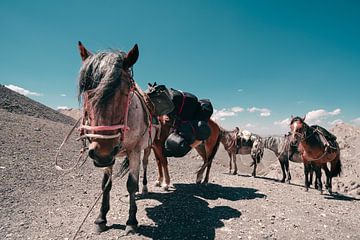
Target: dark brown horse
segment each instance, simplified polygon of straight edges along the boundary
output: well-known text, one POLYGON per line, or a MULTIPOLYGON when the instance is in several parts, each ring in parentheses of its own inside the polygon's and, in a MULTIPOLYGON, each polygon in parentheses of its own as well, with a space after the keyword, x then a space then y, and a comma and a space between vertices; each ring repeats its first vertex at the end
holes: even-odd
POLYGON ((322 193, 321 172, 321 168, 323 168, 327 178, 326 183, 326 187, 330 194, 332 193, 332 178, 340 175, 341 171, 340 150, 339 146, 335 139, 333 139, 331 144, 326 138, 327 131, 317 126, 310 126, 305 123, 305 118, 296 117, 291 119, 290 126, 292 137, 292 144, 296 145, 298 142, 299 146, 298 149, 299 151, 305 166, 305 186, 307 190, 309 186, 308 173, 312 165, 315 169, 318 190, 322 193), (330 170, 328 169, 327 164, 329 162, 331 166, 330 170))
MULTIPOLYGON (((210 119, 208 122, 211 132, 210 136, 203 142, 199 141, 195 141, 191 146, 191 147, 195 148, 203 160, 203 164, 197 172, 196 183, 202 183, 206 184, 209 180, 209 176, 212 163, 219 146, 220 140, 220 129, 217 123, 210 119), (203 180, 203 174, 206 168, 206 174, 203 180)), ((158 177, 156 181, 156 186, 162 186, 164 190, 168 190, 170 183, 170 174, 169 174, 167 157, 164 154, 164 145, 166 140, 172 131, 174 119, 168 117, 165 119, 160 119, 161 124, 161 128, 157 130, 157 136, 154 141, 152 147, 155 155, 158 168, 158 177)), ((149 149, 144 150, 144 159, 149 157, 150 153, 149 149)), ((149 160, 143 160, 143 162, 147 162, 149 160)))
POLYGON ((103 195, 100 213, 95 221, 99 231, 103 231, 107 229, 106 225, 107 221, 106 216, 110 206, 110 192, 112 185, 112 167, 115 161, 115 156, 126 156, 126 162, 129 164, 123 169, 128 169, 129 173, 126 185, 129 193, 129 199, 130 206, 128 219, 126 223, 126 233, 135 233, 138 222, 136 218, 137 208, 135 200, 135 194, 138 190, 139 173, 140 165, 140 157, 142 150, 149 147, 155 134, 155 130, 150 121, 150 112, 145 102, 142 97, 142 91, 136 84, 132 76, 132 67, 137 60, 139 54, 137 44, 128 54, 118 51, 102 52, 95 54, 91 54, 79 41, 79 46, 80 52, 83 62, 80 72, 79 83, 79 98, 83 103, 83 116, 81 128, 81 138, 90 141, 88 155, 93 159, 94 166, 104 169, 104 176, 102 182, 103 195))

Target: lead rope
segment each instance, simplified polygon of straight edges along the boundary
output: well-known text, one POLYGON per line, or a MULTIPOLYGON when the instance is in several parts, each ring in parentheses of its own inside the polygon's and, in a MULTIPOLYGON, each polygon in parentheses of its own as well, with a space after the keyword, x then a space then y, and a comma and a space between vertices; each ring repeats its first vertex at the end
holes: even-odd
MULTIPOLYGON (((108 186, 112 180, 112 170, 108 172, 109 177, 102 191, 97 197, 91 208, 89 210, 82 221, 72 239, 73 240, 75 240, 81 229, 86 220, 90 214, 91 213, 98 202, 103 195, 104 193, 104 191, 108 186)), ((116 176, 116 174, 114 178, 115 180, 116 176)))
MULTIPOLYGON (((67 169, 64 169, 58 165, 58 157, 62 148, 64 145, 66 143, 80 121, 81 121, 82 117, 80 117, 73 126, 71 130, 69 132, 65 137, 63 141, 59 147, 56 154, 55 159, 55 168, 60 171, 70 171, 74 169, 79 163, 84 154, 88 148, 87 148, 85 139, 82 139, 83 145, 82 149, 80 151, 79 157, 73 166, 67 169)), ((84 160, 84 162, 79 166, 81 166, 86 162, 87 158, 87 156, 84 160)), ((81 139, 76 139, 79 140, 81 139)))

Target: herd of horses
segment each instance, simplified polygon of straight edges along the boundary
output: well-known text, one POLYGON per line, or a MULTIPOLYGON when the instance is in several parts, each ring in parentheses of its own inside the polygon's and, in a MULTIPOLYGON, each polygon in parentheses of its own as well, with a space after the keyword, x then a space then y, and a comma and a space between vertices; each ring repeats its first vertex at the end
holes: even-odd
MULTIPOLYGON (((106 225, 107 221, 106 216, 110 207, 110 192, 112 185, 112 168, 116 157, 125 157, 122 167, 123 172, 129 172, 126 185, 129 193, 129 214, 125 230, 127 234, 136 232, 138 222, 136 218, 137 209, 135 195, 139 190, 139 175, 141 163, 141 154, 143 153, 142 163, 144 172, 143 177, 143 192, 147 193, 147 167, 149 155, 153 151, 157 162, 158 172, 157 185, 167 189, 170 184, 170 178, 167 159, 164 155, 164 142, 171 132, 174 119, 168 118, 159 119, 159 124, 153 124, 151 112, 147 103, 144 99, 144 93, 135 82, 132 75, 132 67, 138 59, 139 53, 137 44, 127 53, 120 51, 106 51, 93 54, 89 51, 79 41, 79 48, 82 62, 79 79, 79 99, 82 103, 83 114, 80 129, 81 139, 88 140, 88 154, 92 159, 95 166, 104 169, 104 174, 102 182, 102 202, 99 214, 95 221, 98 231, 103 231, 107 229, 106 225)), ((339 150, 328 153, 326 148, 319 139, 319 134, 306 124, 303 118, 294 117, 290 125, 291 132, 283 137, 277 137, 273 136, 266 138, 253 134, 253 146, 238 146, 237 141, 238 129, 228 132, 211 119, 207 122, 211 130, 209 138, 194 147, 203 160, 203 164, 197 172, 196 183, 208 183, 211 166, 221 141, 229 155, 230 161, 230 173, 234 164, 233 174, 237 174, 236 155, 250 154, 253 160, 253 170, 252 175, 256 177, 256 167, 263 155, 265 147, 273 151, 279 160, 283 173, 282 183, 286 180, 286 173, 290 182, 289 160, 296 162, 303 162, 305 167, 305 187, 309 187, 308 173, 315 171, 318 190, 322 191, 321 178, 321 167, 325 172, 327 177, 326 184, 327 189, 331 194, 331 178, 340 175, 341 167, 339 150), (326 167, 329 161, 332 168, 326 167)))

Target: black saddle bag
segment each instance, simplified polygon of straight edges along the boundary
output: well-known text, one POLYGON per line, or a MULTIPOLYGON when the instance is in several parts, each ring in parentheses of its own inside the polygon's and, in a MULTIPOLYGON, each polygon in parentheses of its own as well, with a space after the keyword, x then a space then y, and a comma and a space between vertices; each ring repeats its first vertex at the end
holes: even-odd
POLYGON ((171 133, 167 139, 166 138, 164 149, 164 153, 165 157, 182 157, 186 155, 191 149, 191 148, 184 138, 178 134, 176 133, 171 133))
POLYGON ((148 93, 147 93, 149 97, 155 108, 155 115, 158 116, 165 115, 173 111, 174 109, 174 105, 171 99, 171 97, 169 91, 165 86, 166 85, 158 85, 150 89, 152 90, 148 93))

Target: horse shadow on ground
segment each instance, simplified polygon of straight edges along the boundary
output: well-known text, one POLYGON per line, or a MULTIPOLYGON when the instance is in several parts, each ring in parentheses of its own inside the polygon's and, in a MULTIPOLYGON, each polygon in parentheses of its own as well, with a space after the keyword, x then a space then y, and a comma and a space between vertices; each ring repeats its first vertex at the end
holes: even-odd
MULTIPOLYGON (((323 198, 330 200, 347 201, 360 201, 360 199, 351 196, 345 195, 342 194, 337 192, 333 192, 332 194, 322 194, 326 197, 323 198)), ((276 182, 281 183, 281 181, 277 179, 261 176, 257 176, 256 178, 272 181, 276 182)), ((293 182, 287 183, 286 182, 283 184, 286 184, 302 188, 306 188, 305 187, 304 185, 292 183, 293 182)), ((314 187, 313 189, 315 189, 314 187)))
POLYGON ((150 193, 141 197, 139 200, 144 199, 153 199, 162 203, 157 206, 145 208, 148 217, 154 221, 155 226, 148 226, 140 225, 138 229, 138 235, 155 239, 215 239, 215 229, 225 226, 223 220, 241 217, 241 212, 228 206, 220 206, 210 207, 206 200, 213 200, 222 199, 232 201, 253 199, 266 197, 266 195, 257 192, 257 190, 252 188, 232 187, 225 187, 215 184, 200 185, 196 184, 174 184, 175 190, 169 193, 150 193))
POLYGON ((334 192, 330 195, 325 196, 325 199, 331 200, 348 201, 360 201, 360 199, 353 197, 345 195, 335 192, 334 192))

